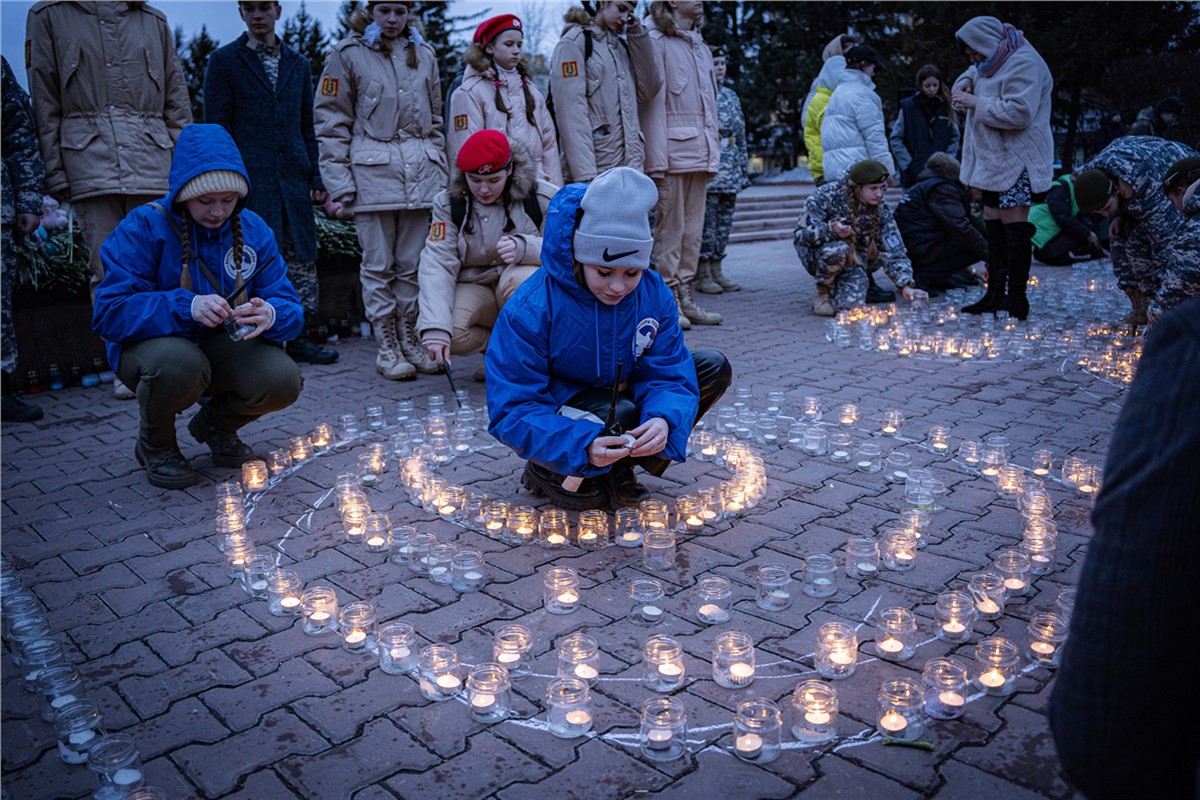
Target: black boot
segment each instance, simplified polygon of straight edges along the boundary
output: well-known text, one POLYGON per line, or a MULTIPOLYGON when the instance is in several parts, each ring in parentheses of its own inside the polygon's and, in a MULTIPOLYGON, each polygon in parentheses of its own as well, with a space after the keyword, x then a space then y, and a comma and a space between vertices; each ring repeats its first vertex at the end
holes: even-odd
POLYGON ((208 444, 214 465, 230 468, 240 468, 244 462, 254 459, 255 455, 252 449, 238 438, 236 432, 221 430, 213 425, 210 414, 210 405, 206 405, 197 412, 188 425, 188 429, 197 442, 208 444))
POLYGON ((636 506, 642 501, 650 498, 651 494, 640 482, 635 475, 633 465, 624 460, 614 464, 604 481, 608 494, 610 504, 613 509, 636 506))
POLYGON ((338 360, 339 355, 338 351, 321 347, 307 340, 299 339, 288 342, 285 349, 288 355, 296 362, 308 362, 321 365, 330 364, 338 360))
POLYGON ((875 304, 890 303, 896 301, 896 293, 883 289, 876 284, 872 272, 868 271, 868 289, 866 295, 866 303, 871 304, 875 304))
POLYGON ((584 479, 576 492, 569 491, 562 486, 566 476, 559 475, 527 460, 521 480, 523 486, 537 496, 546 496, 559 508, 578 511, 602 508, 607 504, 608 498, 598 482, 592 479, 584 479))
POLYGON ((986 235, 989 251, 987 291, 983 297, 975 303, 964 307, 963 312, 973 314, 980 314, 993 312, 999 308, 1004 301, 1007 278, 1007 243, 1003 223, 998 220, 985 220, 986 235))
POLYGON ((1029 309, 1027 294, 1027 282, 1030 274, 1032 255, 1032 237, 1036 232, 1036 226, 1029 222, 1018 222, 1004 225, 1006 244, 1006 255, 1008 271, 1007 296, 1000 308, 1009 312, 1012 317, 1021 320, 1027 320, 1029 309))
POLYGON ((135 456, 139 464, 145 467, 149 483, 157 487, 169 489, 181 489, 197 483, 197 477, 188 461, 174 444, 162 447, 153 446, 144 436, 140 436, 135 447, 135 456))
POLYGON ((2 372, 2 391, 0 391, 0 419, 4 422, 31 422, 43 418, 43 410, 39 407, 22 399, 17 391, 14 379, 10 372, 2 372))

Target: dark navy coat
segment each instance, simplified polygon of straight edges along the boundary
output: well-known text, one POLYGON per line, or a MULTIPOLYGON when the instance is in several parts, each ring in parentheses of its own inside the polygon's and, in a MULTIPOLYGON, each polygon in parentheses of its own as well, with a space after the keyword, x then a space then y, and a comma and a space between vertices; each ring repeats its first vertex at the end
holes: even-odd
POLYGON ((281 43, 279 74, 274 92, 258 55, 246 45, 247 34, 243 33, 237 40, 214 51, 209 59, 204 86, 204 121, 222 125, 232 134, 246 165, 252 190, 246 206, 265 220, 282 246, 285 214, 297 261, 315 261, 317 256, 315 226, 309 190, 323 189, 318 164, 318 147, 313 124, 313 85, 310 62, 295 50, 281 43))

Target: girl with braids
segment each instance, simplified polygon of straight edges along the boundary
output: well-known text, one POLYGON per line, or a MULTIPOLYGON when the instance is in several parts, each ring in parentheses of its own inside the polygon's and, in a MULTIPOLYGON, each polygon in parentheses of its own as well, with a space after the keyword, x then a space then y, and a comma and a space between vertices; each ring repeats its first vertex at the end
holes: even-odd
POLYGON ((485 351, 497 316, 510 296, 540 265, 543 219, 557 187, 539 180, 523 146, 496 130, 483 130, 473 134, 459 152, 450 188, 435 197, 429 236, 420 259, 420 317, 417 325, 430 357, 439 364, 449 364, 451 355, 465 355, 485 351))
POLYGON ((907 189, 916 184, 928 158, 938 152, 954 155, 957 151, 960 136, 956 115, 951 105, 949 90, 936 66, 928 63, 919 69, 916 75, 917 93, 901 101, 899 114, 890 132, 889 140, 901 178, 901 185, 907 189))
POLYGON ((287 407, 297 398, 302 385, 299 369, 280 345, 301 333, 305 316, 269 226, 259 216, 243 207, 250 188, 244 163, 230 134, 218 124, 196 124, 185 127, 176 143, 166 196, 129 213, 100 248, 106 276, 96 290, 93 327, 106 342, 107 358, 124 384, 135 390, 141 415, 135 454, 153 486, 176 489, 194 484, 197 477, 176 443, 175 417, 205 395, 211 399, 192 418, 187 428, 196 441, 208 444, 215 465, 234 469, 255 456, 236 431, 264 414, 287 407))
POLYGON ((912 267, 891 210, 883 198, 889 174, 884 164, 874 160, 863 160, 851 166, 845 177, 823 184, 806 200, 806 214, 797 221, 793 243, 804 267, 817 281, 813 310, 817 316, 833 316, 836 311, 864 304, 867 298, 868 272, 881 266, 906 301, 928 300, 928 293, 915 287, 912 267))
POLYGON ((487 20, 480 24, 464 57, 466 65, 462 83, 450 97, 451 129, 448 136, 450 158, 455 159, 462 146, 473 133, 483 129, 492 129, 502 131, 510 142, 522 144, 528 151, 539 178, 557 186, 562 185, 562 173, 555 126, 542 95, 533 83, 528 65, 522 59, 523 30, 521 20, 514 15, 504 14, 487 20))
POLYGON ((330 198, 352 212, 363 253, 360 271, 365 313, 377 339, 376 371, 388 380, 413 380, 418 372, 435 373, 438 367, 428 357, 415 330, 418 313, 418 264, 428 225, 428 211, 435 195, 445 187, 447 176, 440 81, 435 52, 421 38, 410 16, 410 2, 370 2, 351 17, 352 33, 334 45, 317 88, 314 114, 322 179, 330 198))

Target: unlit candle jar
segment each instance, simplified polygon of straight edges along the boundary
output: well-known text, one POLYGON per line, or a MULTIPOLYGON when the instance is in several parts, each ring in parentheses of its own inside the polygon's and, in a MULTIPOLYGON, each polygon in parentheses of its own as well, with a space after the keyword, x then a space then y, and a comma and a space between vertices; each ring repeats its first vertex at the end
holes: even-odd
POLYGON ((808 427, 807 423, 802 419, 791 420, 788 426, 786 437, 786 446, 790 449, 802 451, 804 448, 804 434, 808 427))
POLYGON ((917 626, 915 615, 910 610, 899 607, 890 607, 879 612, 876 628, 875 651, 880 658, 891 661, 905 661, 913 656, 917 626))
POLYGON ((793 722, 791 730, 795 740, 805 746, 814 746, 830 741, 835 737, 839 710, 838 694, 835 688, 829 684, 819 680, 806 680, 798 684, 792 695, 793 722))
POLYGON ((998 434, 993 434, 985 437, 984 442, 985 450, 995 453, 999 455, 1002 463, 1007 463, 1009 456, 1009 440, 1005 436, 998 434))
POLYGON ((881 471, 883 462, 879 445, 869 442, 865 442, 858 445, 854 458, 856 471, 872 474, 881 471))
POLYGON ((884 478, 887 483, 902 484, 906 482, 912 466, 912 458, 910 454, 897 450, 888 454, 885 464, 884 478))
POLYGON ((274 557, 264 552, 256 552, 255 554, 245 559, 240 580, 243 589, 247 594, 256 599, 266 599, 268 585, 267 576, 275 567, 274 557))
POLYGON ((365 602, 353 602, 340 609, 338 623, 344 649, 352 653, 370 653, 376 650, 378 625, 376 611, 372 604, 365 602))
POLYGON ((586 550, 601 550, 608 546, 609 540, 609 521, 607 512, 599 509, 591 509, 580 512, 578 520, 577 533, 577 542, 580 548, 586 550))
POLYGON ((358 417, 354 414, 344 414, 337 417, 336 424, 338 441, 342 443, 349 442, 360 433, 360 426, 358 417))
POLYGON ((982 462, 982 443, 977 440, 963 440, 960 444, 958 450, 958 457, 961 462, 969 468, 976 469, 980 467, 982 462))
POLYGON ((655 635, 647 638, 642 648, 643 662, 643 682, 647 689, 657 692, 672 692, 682 687, 685 679, 685 672, 682 648, 677 641, 667 636, 655 635))
POLYGON ((484 508, 488 500, 486 493, 469 491, 464 494, 463 509, 463 519, 467 528, 477 532, 484 532, 484 508))
POLYGON ((977 618, 981 620, 994 620, 999 618, 1004 612, 1006 593, 1003 577, 995 572, 974 573, 969 579, 968 590, 975 604, 977 618))
POLYGON ((790 607, 792 598, 790 589, 791 577, 787 568, 777 565, 763 565, 758 568, 756 575, 757 591, 756 602, 757 606, 765 611, 775 612, 782 611, 790 607))
POLYGON ((1004 580, 1004 587, 1008 598, 1027 595, 1029 589, 1031 561, 1028 555, 1016 548, 1005 548, 998 552, 992 567, 992 571, 1000 575, 1004 580))
POLYGON ((486 572, 484 559, 481 551, 471 548, 461 547, 453 554, 451 562, 452 588, 463 593, 479 591, 486 585, 486 572))
POLYGON ((734 752, 742 760, 754 763, 767 763, 777 759, 781 748, 782 714, 777 704, 767 698, 755 698, 738 704, 735 714, 733 727, 734 739, 734 752))
POLYGON ((836 432, 829 435, 829 461, 836 463, 849 463, 851 460, 851 450, 853 442, 852 438, 849 433, 840 432, 836 432))
POLYGON ((887 680, 882 683, 878 696, 877 728, 883 736, 903 740, 912 740, 921 734, 924 713, 923 688, 918 680, 908 677, 887 680))
POLYGON ((960 591, 948 591, 939 595, 935 604, 935 634, 937 638, 947 642, 960 643, 968 641, 972 633, 974 621, 976 617, 976 605, 970 594, 960 591))
POLYGON ((66 764, 83 764, 87 762, 89 749, 106 737, 102 716, 96 703, 86 698, 81 698, 64 705, 60 708, 54 722, 54 726, 58 741, 59 756, 66 764))
POLYGON ((437 702, 444 701, 456 696, 461 692, 463 683, 459 658, 456 648, 452 645, 440 644, 431 644, 422 648, 418 656, 419 690, 426 699, 437 702))
POLYGON ((546 695, 548 714, 547 720, 549 731, 558 738, 576 738, 587 734, 591 729, 593 722, 593 714, 590 692, 587 682, 573 678, 558 678, 550 681, 547 686, 546 695))
POLYGON ((373 456, 372 454, 363 452, 359 454, 357 458, 357 474, 359 478, 364 486, 373 486, 377 484, 384 468, 383 461, 373 456))
POLYGON ((688 736, 686 711, 682 702, 674 698, 653 697, 643 702, 641 709, 641 726, 639 740, 639 748, 644 756, 654 761, 666 761, 679 758, 688 752, 687 740, 688 736))
POLYGON ((755 675, 755 650, 752 640, 747 634, 736 631, 725 631, 718 635, 713 643, 712 660, 713 678, 718 685, 730 689, 744 688, 752 683, 755 675))
POLYGON ((1039 612, 1031 615, 1027 628, 1028 640, 1027 655, 1032 663, 1050 669, 1055 669, 1060 665, 1062 647, 1068 635, 1067 623, 1056 614, 1051 612, 1039 612))
POLYGON ((756 422, 754 430, 754 439, 756 443, 769 447, 773 447, 778 445, 782 432, 778 420, 772 416, 760 416, 756 422))
POLYGON ((930 718, 946 720, 958 718, 962 715, 968 694, 969 678, 967 666, 957 659, 951 658, 935 658, 927 661, 922 674, 925 712, 930 718))
POLYGON ((67 663, 57 663, 43 668, 38 675, 36 681, 37 692, 41 695, 41 705, 40 716, 44 721, 53 723, 62 707, 83 697, 82 681, 76 667, 67 663))
POLYGON ((808 555, 805 559, 805 565, 802 582, 802 589, 806 595, 817 598, 831 597, 837 593, 837 564, 835 558, 828 554, 819 553, 808 555))
POLYGON ((828 434, 823 428, 815 427, 809 427, 804 432, 804 439, 803 450, 810 455, 825 455, 828 451, 828 434))
POLYGON ((652 578, 636 578, 630 581, 628 592, 632 605, 629 615, 630 621, 638 625, 651 626, 661 623, 664 617, 663 601, 664 589, 662 582, 652 578))
POLYGON ((579 575, 574 569, 567 567, 550 567, 543 572, 544 594, 544 607, 547 612, 553 614, 568 614, 574 612, 579 607, 580 599, 580 586, 579 575))
POLYGON ((824 677, 832 679, 841 679, 850 677, 856 669, 858 644, 856 634, 852 626, 839 622, 828 622, 819 627, 814 655, 814 665, 818 673, 824 677))
POLYGON ((320 635, 338 631, 339 607, 335 591, 331 588, 326 586, 314 586, 304 591, 301 596, 302 630, 309 635, 320 635))
POLYGON ((50 667, 67 663, 61 643, 55 638, 46 637, 21 641, 20 650, 20 659, 24 680, 23 684, 26 691, 33 693, 37 691, 37 681, 43 671, 50 667))
POLYGON ((493 638, 493 660, 507 669, 511 678, 527 677, 531 671, 530 656, 533 640, 532 632, 525 626, 518 624, 509 624, 498 629, 493 638))
POLYGON ((118 733, 109 735, 90 749, 88 753, 88 767, 96 776, 96 787, 92 795, 93 800, 123 800, 144 783, 143 766, 134 739, 130 736, 118 733))
POLYGON ((885 568, 895 571, 909 571, 914 567, 917 551, 917 535, 904 529, 894 529, 884 532, 881 541, 881 562, 885 568))
POLYGON ((231 536, 239 537, 242 541, 247 541, 244 515, 240 508, 235 512, 218 514, 215 520, 215 526, 218 543, 218 549, 224 554, 228 555, 226 547, 231 536))
POLYGON ((594 685, 599 675, 599 651, 596 639, 586 634, 574 633, 561 640, 558 647, 558 675, 562 678, 574 678, 584 681, 590 686, 594 685))
POLYGON ((410 673, 416 668, 418 660, 415 631, 411 625, 398 621, 381 625, 378 634, 378 652, 380 668, 384 673, 396 675, 410 673))
POLYGON ((848 540, 845 550, 845 568, 847 575, 855 579, 872 578, 878 575, 880 560, 878 544, 873 538, 865 537, 855 537, 848 540))
POLYGON ((984 692, 990 695, 1007 695, 1013 691, 1020 660, 1017 646, 1003 637, 990 637, 979 642, 974 649, 976 664, 976 682, 984 692))
POLYGON ((490 724, 507 719, 511 702, 511 685, 509 673, 501 664, 486 663, 475 666, 468 675, 467 684, 467 698, 472 718, 476 721, 490 724))
POLYGON ((268 602, 268 610, 272 615, 280 617, 292 617, 299 616, 301 612, 303 582, 298 573, 292 570, 275 568, 266 574, 266 594, 268 602))
POLYGON ((675 533, 670 530, 653 529, 645 533, 643 543, 643 565, 647 570, 664 571, 674 569, 676 560, 676 548, 675 533))
POLYGON ((732 586, 730 581, 720 576, 706 576, 697 581, 696 592, 698 605, 697 616, 703 622, 710 625, 725 622, 730 618, 730 607, 732 595, 732 586))
POLYGON ((1061 589, 1056 599, 1055 607, 1057 615, 1064 623, 1069 624, 1072 617, 1077 595, 1077 587, 1072 586, 1061 589))

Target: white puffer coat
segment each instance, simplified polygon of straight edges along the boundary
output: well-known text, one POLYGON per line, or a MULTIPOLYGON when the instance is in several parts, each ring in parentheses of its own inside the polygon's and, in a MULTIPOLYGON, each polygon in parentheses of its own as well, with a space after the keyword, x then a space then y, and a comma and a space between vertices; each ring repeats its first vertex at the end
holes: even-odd
POLYGON ((820 137, 823 150, 823 168, 825 178, 830 182, 844 177, 849 168, 860 161, 870 159, 878 160, 886 166, 890 174, 895 175, 895 167, 889 148, 881 100, 870 77, 859 69, 845 69, 827 104, 820 132, 820 137))

